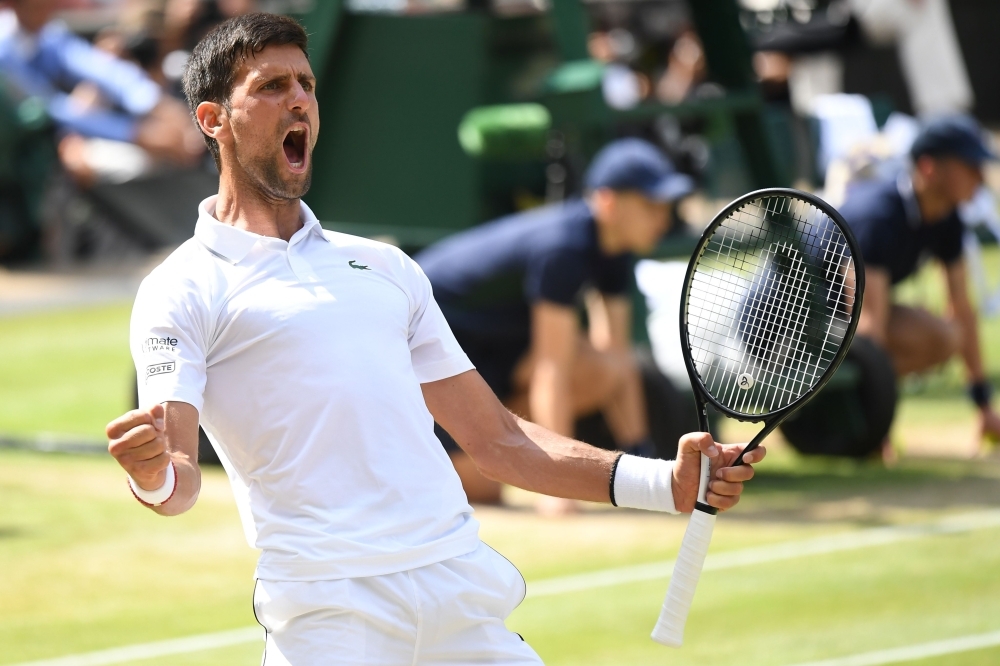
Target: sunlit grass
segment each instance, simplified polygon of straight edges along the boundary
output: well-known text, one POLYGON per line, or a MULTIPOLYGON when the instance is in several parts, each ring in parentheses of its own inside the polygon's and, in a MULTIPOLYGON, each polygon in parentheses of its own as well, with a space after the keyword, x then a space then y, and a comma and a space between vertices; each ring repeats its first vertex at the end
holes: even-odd
POLYGON ((69 434, 97 440, 103 437, 105 423, 129 407, 135 378, 128 346, 129 303, 109 306, 0 318, 0 434, 31 435, 42 433, 69 434))
MULTIPOLYGON (((109 457, 7 452, 0 453, 0 665, 255 625, 250 604, 255 553, 246 545, 224 473, 208 468, 197 507, 182 517, 164 519, 140 507, 127 491, 121 471, 109 457)), ((1000 549, 996 549, 997 528, 970 533, 708 573, 702 581, 682 651, 667 651, 647 638, 667 587, 664 579, 526 600, 510 619, 510 628, 523 634, 549 664, 754 664, 773 666, 1000 629, 1000 549)), ((801 458, 778 451, 772 465, 763 467, 741 506, 719 518, 713 553, 877 526, 927 521, 944 515, 1000 506, 1000 463, 907 461, 893 471, 871 463, 801 458)), ((530 510, 530 497, 512 492, 512 508, 478 510, 483 539, 515 562, 530 583, 555 576, 674 558, 686 523, 685 518, 596 507, 564 520, 541 519, 530 510)), ((137 662, 141 664, 238 666, 259 663, 261 644, 245 645, 137 662)), ((971 652, 940 663, 967 666, 989 662, 971 652)))
MULTIPOLYGON (((250 601, 255 553, 246 546, 225 476, 218 468, 206 469, 204 489, 196 509, 180 518, 162 519, 139 507, 127 491, 121 471, 110 458, 7 452, 0 457, 0 665, 253 625, 250 601)), ((683 650, 670 652, 647 639, 667 584, 665 580, 528 600, 510 617, 509 626, 523 634, 550 664, 755 664, 775 666, 1000 629, 1000 556, 995 529, 771 565, 714 572, 703 579, 683 650)), ((1000 506, 1000 463, 988 461, 906 459, 893 470, 874 463, 802 458, 778 444, 735 512, 722 516, 712 548, 716 552, 874 526, 928 520, 943 514, 1000 506)), ((49 431, 100 440, 104 424, 129 406, 134 378, 127 346, 128 304, 0 319, 0 434, 33 435, 49 431)), ((483 538, 513 560, 529 580, 673 558, 679 546, 685 519, 617 510, 592 510, 559 522, 537 518, 524 494, 510 493, 515 508, 480 510, 483 538)), ((905 445, 908 439, 970 437, 974 414, 967 398, 961 365, 957 362, 904 385, 895 436, 905 445)), ((138 662, 143 666, 249 665, 259 663, 261 646, 252 644, 138 662)), ((897 290, 901 299, 941 312, 944 304, 943 279, 932 266, 897 290)), ((991 375, 1000 386, 1000 320, 982 321, 985 358, 991 375)), ((1000 650, 988 649, 919 662, 928 666, 981 666, 1000 662, 1000 650)), ((987 252, 988 266, 1000 267, 1000 252, 987 252)))

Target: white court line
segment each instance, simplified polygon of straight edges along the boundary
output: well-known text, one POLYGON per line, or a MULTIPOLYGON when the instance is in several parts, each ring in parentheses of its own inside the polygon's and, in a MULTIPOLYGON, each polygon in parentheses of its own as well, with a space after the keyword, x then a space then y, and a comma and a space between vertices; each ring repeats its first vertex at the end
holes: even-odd
MULTIPOLYGON (((718 570, 793 559, 806 556, 848 551, 928 537, 1000 527, 1000 510, 990 510, 952 516, 930 523, 867 529, 835 535, 732 551, 708 556, 703 570, 718 570)), ((176 654, 189 653, 263 640, 262 630, 259 626, 248 628, 134 645, 40 661, 24 662, 9 666, 105 666, 176 654)), ((528 599, 530 599, 629 583, 670 577, 675 562, 667 561, 547 579, 528 584, 528 599)), ((834 661, 799 666, 868 666, 868 662, 834 661)), ((946 644, 978 638, 974 636, 940 642, 946 644)), ((893 662, 870 662, 876 664, 893 662)))
POLYGON ((39 661, 25 662, 12 666, 102 666, 125 663, 165 656, 197 652, 252 642, 259 642, 263 644, 264 632, 262 627, 256 626, 241 629, 205 634, 176 639, 139 644, 39 661))
MULTIPOLYGON (((743 566, 787 560, 806 556, 848 551, 912 540, 924 537, 1000 527, 1000 509, 956 515, 931 523, 874 528, 798 541, 788 542, 709 555, 702 570, 720 570, 743 566)), ((675 563, 670 561, 623 567, 549 579, 528 584, 528 599, 636 582, 665 578, 671 575, 675 563)))
POLYGON ((1000 631, 967 636, 898 648, 865 653, 838 658, 798 664, 795 666, 878 666, 916 660, 986 648, 1000 645, 1000 631))

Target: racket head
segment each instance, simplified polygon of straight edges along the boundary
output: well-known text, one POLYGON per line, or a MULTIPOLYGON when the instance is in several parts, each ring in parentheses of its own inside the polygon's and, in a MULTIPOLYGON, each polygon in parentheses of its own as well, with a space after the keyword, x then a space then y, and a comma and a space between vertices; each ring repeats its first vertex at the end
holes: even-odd
POLYGON ((684 359, 694 391, 724 415, 743 421, 763 421, 774 424, 810 399, 828 382, 846 355, 858 323, 864 293, 864 266, 856 240, 841 215, 828 203, 811 194, 788 188, 770 188, 748 193, 729 204, 708 225, 689 262, 681 297, 680 334, 684 359))

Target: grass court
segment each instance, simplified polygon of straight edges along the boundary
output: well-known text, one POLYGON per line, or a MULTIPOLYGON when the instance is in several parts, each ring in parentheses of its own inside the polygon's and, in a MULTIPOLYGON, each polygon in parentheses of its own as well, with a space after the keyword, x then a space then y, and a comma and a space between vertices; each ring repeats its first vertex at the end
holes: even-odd
MULTIPOLYGON (((532 597, 532 589, 544 590, 549 579, 669 560, 676 555, 686 522, 684 518, 590 507, 578 516, 556 521, 534 516, 527 493, 514 491, 509 508, 477 510, 484 540, 514 561, 528 581, 529 596, 508 621, 551 664, 725 664, 790 666, 1000 630, 1000 527, 995 525, 842 551, 718 569, 704 574, 688 624, 685 647, 675 652, 648 639, 669 579, 663 577, 532 597)), ((250 600, 255 553, 246 546, 225 475, 217 468, 207 469, 199 504, 187 515, 166 520, 140 508, 129 495, 120 469, 109 456, 52 454, 0 449, 0 666, 254 626, 250 600)), ((838 534, 858 534, 875 527, 926 524, 951 516, 1000 510, 1000 457, 946 460, 941 454, 967 452, 973 435, 973 411, 965 397, 960 367, 954 365, 919 382, 906 384, 894 438, 903 455, 898 466, 799 457, 777 441, 738 508, 720 517, 711 553, 720 554, 838 534)), ((133 370, 127 348, 128 304, 1 319, 0 434, 30 436, 48 432, 100 440, 104 424, 129 406, 133 370)), ((262 644, 245 642, 225 647, 124 662, 141 666, 258 665, 262 644)), ((935 657, 892 662, 934 666, 986 666, 1000 663, 1000 644, 935 657)), ((1000 378, 1000 322, 991 319, 981 329, 994 383, 1000 378)), ((938 276, 924 275, 901 290, 904 298, 939 304, 938 276)), ((745 427, 730 427, 727 439, 745 437, 745 427)))

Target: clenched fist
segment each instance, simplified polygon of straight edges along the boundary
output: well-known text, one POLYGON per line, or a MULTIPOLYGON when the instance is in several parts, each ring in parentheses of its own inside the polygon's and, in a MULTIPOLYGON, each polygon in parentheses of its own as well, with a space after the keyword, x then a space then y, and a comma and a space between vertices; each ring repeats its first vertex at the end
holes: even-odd
POLYGON ((766 454, 766 448, 761 446, 744 456, 744 465, 731 467, 745 445, 735 444, 716 444, 709 433, 688 433, 680 438, 677 459, 674 466, 672 488, 676 510, 690 513, 694 508, 700 483, 701 454, 705 453, 712 460, 712 474, 707 493, 707 503, 723 511, 737 505, 743 489, 743 483, 753 477, 754 471, 750 463, 760 462, 766 454))
POLYGON ((165 432, 165 411, 163 405, 157 405, 145 410, 133 410, 116 419, 107 425, 106 432, 109 442, 109 452, 141 489, 155 491, 164 485, 166 478, 166 471, 171 461, 167 448, 165 432))

